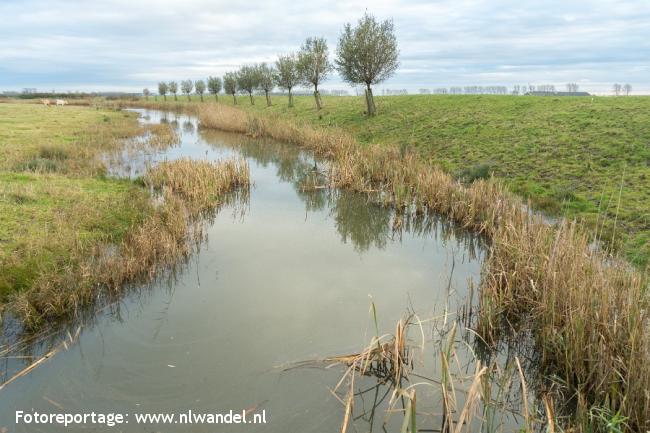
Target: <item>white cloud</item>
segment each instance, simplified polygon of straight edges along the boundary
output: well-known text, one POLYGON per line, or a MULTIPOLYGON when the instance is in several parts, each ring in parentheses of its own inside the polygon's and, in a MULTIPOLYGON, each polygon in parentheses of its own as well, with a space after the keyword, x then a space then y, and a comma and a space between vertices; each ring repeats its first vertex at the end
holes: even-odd
MULTIPOLYGON (((221 74, 243 63, 272 60, 279 53, 297 49, 306 36, 315 35, 327 36, 332 53, 342 25, 359 17, 366 9, 380 18, 394 18, 401 50, 401 69, 385 86, 411 88, 472 84, 502 84, 580 81, 583 88, 607 91, 613 81, 631 82, 637 90, 650 90, 650 3, 643 0, 533 0, 524 2, 512 0, 385 0, 377 1, 313 0, 309 2, 286 1, 164 0, 3 0, 0 4, 3 25, 0 31, 0 88, 42 87, 47 88, 79 88, 81 82, 88 89, 134 90, 161 80, 204 77, 209 74, 221 74)), ((345 86, 333 76, 330 87, 345 86)))

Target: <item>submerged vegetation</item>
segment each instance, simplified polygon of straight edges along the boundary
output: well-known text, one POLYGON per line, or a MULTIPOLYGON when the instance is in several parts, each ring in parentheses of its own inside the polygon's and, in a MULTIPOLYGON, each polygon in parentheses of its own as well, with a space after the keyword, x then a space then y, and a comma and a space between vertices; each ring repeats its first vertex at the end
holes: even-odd
POLYGON ((481 281, 481 307, 478 331, 488 343, 497 345, 503 330, 529 332, 533 338, 543 377, 552 381, 555 392, 576 405, 574 424, 586 430, 595 410, 624 416, 629 432, 648 427, 650 412, 650 370, 641 367, 650 361, 650 336, 648 332, 648 310, 647 281, 643 275, 605 250, 593 247, 594 236, 575 222, 562 220, 553 226, 532 212, 500 182, 493 179, 479 179, 468 185, 463 184, 441 169, 432 166, 408 149, 385 146, 362 146, 350 135, 339 130, 325 129, 277 117, 271 118, 221 105, 186 106, 198 113, 203 126, 248 134, 254 137, 269 137, 298 145, 333 161, 327 174, 328 186, 373 193, 382 203, 420 213, 435 212, 446 216, 463 227, 485 234, 491 242, 489 257, 485 264, 481 281))

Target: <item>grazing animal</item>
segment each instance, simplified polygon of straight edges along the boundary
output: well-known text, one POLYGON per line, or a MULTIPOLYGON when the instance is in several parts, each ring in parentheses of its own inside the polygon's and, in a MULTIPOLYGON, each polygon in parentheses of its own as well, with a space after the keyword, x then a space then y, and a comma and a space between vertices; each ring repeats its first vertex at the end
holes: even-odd
POLYGON ((63 106, 67 104, 67 101, 61 99, 57 99, 56 101, 56 105, 59 106, 63 106))
POLYGON ((51 102, 49 99, 43 99, 41 100, 43 104, 43 105, 47 107, 50 106, 51 102))

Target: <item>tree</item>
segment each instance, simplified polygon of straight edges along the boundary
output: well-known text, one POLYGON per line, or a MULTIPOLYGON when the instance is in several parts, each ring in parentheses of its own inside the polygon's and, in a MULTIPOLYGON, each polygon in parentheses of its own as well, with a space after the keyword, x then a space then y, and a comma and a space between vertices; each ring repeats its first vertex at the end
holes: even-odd
POLYGON ((371 14, 365 13, 354 29, 349 22, 345 25, 337 47, 337 56, 336 61, 337 69, 343 80, 353 85, 365 84, 365 90, 368 116, 374 116, 376 111, 371 85, 378 84, 393 75, 399 65, 398 57, 399 53, 392 20, 387 20, 379 24, 371 14))
POLYGON ((276 72, 272 66, 268 66, 266 63, 262 63, 257 66, 257 74, 259 82, 259 86, 265 93, 266 101, 268 106, 272 105, 270 97, 270 93, 275 86, 275 82, 276 72))
POLYGON ((169 88, 167 83, 163 82, 159 82, 158 85, 158 93, 163 96, 163 97, 166 102, 166 95, 168 92, 169 88))
POLYGON ((569 83, 565 85, 568 92, 578 92, 579 86, 577 83, 569 83))
POLYGON ((189 80, 185 80, 181 81, 181 89, 184 94, 186 94, 188 101, 191 101, 190 95, 194 87, 192 80, 187 79, 189 80))
POLYGON ((323 38, 308 37, 302 46, 298 56, 298 69, 302 84, 314 87, 314 95, 318 111, 322 108, 322 101, 317 87, 324 81, 333 68, 328 58, 327 41, 323 38))
POLYGON ((626 83, 623 87, 623 92, 624 90, 626 97, 627 95, 628 97, 632 90, 632 86, 628 83, 626 83))
POLYGON ((288 55, 280 56, 276 62, 277 75, 276 76, 276 83, 279 87, 287 90, 288 92, 289 101, 288 106, 293 108, 293 100, 292 89, 300 83, 300 76, 298 72, 298 64, 296 55, 292 53, 288 55))
POLYGON ((194 85, 196 93, 200 96, 201 103, 202 101, 203 103, 203 93, 204 95, 206 89, 206 85, 204 81, 202 80, 197 80, 194 85))
POLYGON ((622 87, 620 84, 616 83, 613 86, 613 91, 616 96, 619 96, 621 92, 622 88, 622 87))
POLYGON ((210 76, 207 80, 207 85, 209 92, 215 96, 215 101, 219 102, 218 101, 218 94, 221 90, 222 86, 222 82, 220 78, 210 76))
POLYGON ((144 88, 143 91, 143 95, 144 95, 146 100, 148 100, 148 98, 150 94, 150 92, 148 88, 144 88))
POLYGON ((237 100, 236 95, 238 88, 238 80, 237 73, 233 72, 229 72, 225 74, 223 79, 224 89, 227 94, 231 94, 233 97, 234 105, 237 105, 237 100))
POLYGON ((258 88, 260 84, 259 72, 257 67, 253 66, 242 66, 237 74, 237 87, 241 90, 246 91, 249 95, 251 105, 255 105, 253 94, 254 90, 258 88))
POLYGON ((168 84, 168 88, 170 93, 174 95, 174 100, 177 101, 178 84, 174 81, 170 81, 168 84))

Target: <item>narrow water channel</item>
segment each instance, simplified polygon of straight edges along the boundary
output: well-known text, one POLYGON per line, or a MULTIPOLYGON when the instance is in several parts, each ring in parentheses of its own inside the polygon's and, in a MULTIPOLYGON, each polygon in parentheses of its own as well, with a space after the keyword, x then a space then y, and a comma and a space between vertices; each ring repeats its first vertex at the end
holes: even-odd
MULTIPOLYGON (((330 392, 340 377, 343 369, 301 368, 286 370, 293 362, 358 351, 376 331, 369 305, 374 301, 380 332, 393 332, 396 321, 412 308, 421 317, 433 317, 470 303, 470 283, 477 284, 484 251, 478 239, 432 217, 395 228, 393 211, 373 205, 361 194, 329 190, 301 191, 301 180, 321 162, 292 146, 199 128, 196 118, 179 114, 139 110, 143 122, 171 122, 181 134, 181 145, 151 154, 129 154, 117 170, 121 175, 138 176, 148 163, 184 157, 215 160, 241 155, 250 165, 252 185, 248 201, 224 205, 206 228, 207 242, 173 278, 131 291, 119 306, 107 310, 83 327, 78 343, 0 391, 0 425, 10 432, 65 431, 178 432, 249 431, 279 432, 334 432, 340 429, 344 406, 330 392), (230 410, 265 410, 266 425, 137 425, 134 420, 115 429, 14 425, 15 411, 137 413, 226 412, 230 410)), ((356 431, 383 431, 384 413, 373 418, 364 415, 354 421, 356 431)), ((5 378, 25 365, 20 358, 2 360, 5 378)), ((396 416, 384 426, 388 432, 398 430, 402 417, 396 416)))

